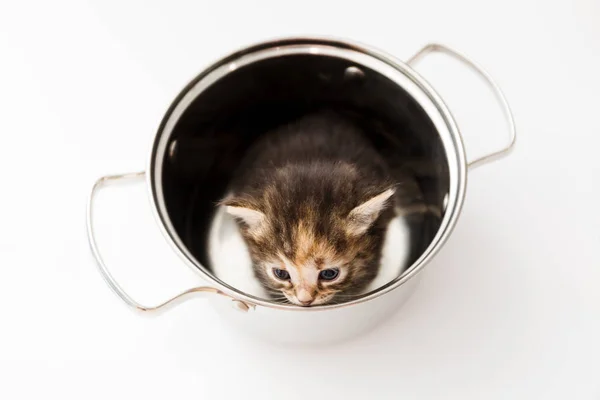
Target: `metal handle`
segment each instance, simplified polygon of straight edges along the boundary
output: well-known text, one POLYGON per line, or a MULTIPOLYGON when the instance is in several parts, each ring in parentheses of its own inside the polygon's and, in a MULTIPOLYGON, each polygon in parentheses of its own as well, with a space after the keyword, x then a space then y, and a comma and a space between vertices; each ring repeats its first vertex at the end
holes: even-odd
POLYGON ((509 133, 508 142, 502 149, 480 157, 468 162, 468 168, 474 168, 506 156, 511 152, 514 147, 516 139, 516 129, 514 119, 510 108, 506 98, 500 88, 491 76, 481 67, 465 55, 444 45, 436 43, 430 43, 425 46, 406 62, 410 65, 415 64, 428 54, 435 52, 444 53, 455 58, 463 63, 483 78, 494 94, 503 111, 507 122, 508 132, 509 133))
POLYGON ((116 294, 129 306, 137 311, 144 312, 149 312, 164 311, 168 308, 181 303, 193 294, 202 293, 209 293, 224 294, 217 289, 210 287, 197 287, 189 289, 156 306, 145 306, 132 299, 116 281, 109 271, 101 256, 95 237, 93 222, 93 211, 94 199, 96 194, 100 188, 111 182, 122 181, 133 181, 144 177, 145 172, 132 173, 117 175, 105 176, 97 180, 93 186, 88 200, 87 209, 87 228, 88 240, 90 247, 98 268, 103 278, 112 290, 116 294))

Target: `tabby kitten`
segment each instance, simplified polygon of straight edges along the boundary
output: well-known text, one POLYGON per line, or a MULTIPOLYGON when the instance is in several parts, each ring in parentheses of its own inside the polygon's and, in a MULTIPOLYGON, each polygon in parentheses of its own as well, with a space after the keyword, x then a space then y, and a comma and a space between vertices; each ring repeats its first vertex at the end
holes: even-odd
POLYGON ((255 275, 273 299, 282 300, 301 306, 322 305, 349 300, 361 294, 377 275, 386 226, 395 215, 402 198, 421 198, 415 181, 396 182, 384 161, 360 129, 353 122, 338 114, 328 111, 308 115, 269 133, 248 151, 229 189, 230 195, 220 202, 236 220, 249 251, 255 275))

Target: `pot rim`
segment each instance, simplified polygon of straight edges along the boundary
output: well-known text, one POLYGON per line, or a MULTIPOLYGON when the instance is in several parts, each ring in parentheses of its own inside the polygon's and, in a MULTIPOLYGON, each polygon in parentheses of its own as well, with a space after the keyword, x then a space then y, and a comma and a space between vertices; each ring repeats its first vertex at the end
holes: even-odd
POLYGON ((154 137, 149 159, 146 180, 150 196, 152 212, 165 239, 184 263, 220 292, 248 305, 300 312, 323 311, 347 307, 372 300, 400 287, 419 273, 439 251, 453 231, 463 206, 467 181, 467 162, 462 135, 450 111, 442 99, 426 80, 406 63, 376 48, 346 39, 314 36, 276 38, 246 46, 214 62, 195 77, 183 88, 169 106, 154 137), (193 257, 171 224, 162 194, 161 174, 164 157, 174 126, 183 112, 196 97, 209 86, 237 68, 260 60, 293 54, 308 54, 337 56, 368 67, 387 77, 403 88, 424 110, 435 125, 446 152, 450 182, 445 213, 441 224, 432 242, 416 261, 398 278, 358 299, 338 304, 309 307, 277 303, 247 294, 231 286, 217 278, 193 257))

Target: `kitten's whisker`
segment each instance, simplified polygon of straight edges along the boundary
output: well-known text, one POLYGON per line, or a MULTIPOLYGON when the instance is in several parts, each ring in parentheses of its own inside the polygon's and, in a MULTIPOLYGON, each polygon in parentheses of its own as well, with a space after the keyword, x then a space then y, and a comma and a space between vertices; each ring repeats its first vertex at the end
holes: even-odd
POLYGON ((361 294, 353 295, 336 294, 334 297, 336 299, 343 299, 346 301, 355 299, 365 296, 361 294))
POLYGON ((280 295, 284 295, 283 294, 280 290, 266 289, 265 291, 268 293, 280 295))
POLYGON ((345 295, 341 294, 343 295, 335 295, 335 297, 341 298, 339 297, 346 298, 353 298, 363 296, 361 295, 345 295))
POLYGON ((269 300, 274 301, 288 301, 287 297, 283 295, 280 294, 282 293, 278 293, 274 295, 272 294, 269 298, 269 300))
POLYGON ((336 305, 345 303, 345 301, 339 301, 334 298, 324 304, 329 305, 336 305))
POLYGON ((270 296, 273 298, 286 298, 286 296, 279 294, 271 294, 270 296))

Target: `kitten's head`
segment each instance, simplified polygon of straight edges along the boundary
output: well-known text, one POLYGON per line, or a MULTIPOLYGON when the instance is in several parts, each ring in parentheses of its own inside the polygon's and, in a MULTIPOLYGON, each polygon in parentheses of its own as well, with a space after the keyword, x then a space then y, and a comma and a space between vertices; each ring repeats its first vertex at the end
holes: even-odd
POLYGON ((321 198, 317 200, 309 196, 287 195, 275 190, 268 191, 257 197, 243 195, 227 199, 222 202, 229 214, 236 218, 251 255, 256 275, 274 300, 288 301, 299 306, 311 306, 350 300, 358 295, 377 275, 384 228, 381 216, 385 213, 389 216, 391 199, 395 189, 387 187, 363 195, 349 194, 342 198, 321 198))

